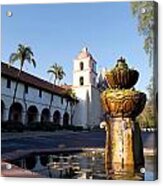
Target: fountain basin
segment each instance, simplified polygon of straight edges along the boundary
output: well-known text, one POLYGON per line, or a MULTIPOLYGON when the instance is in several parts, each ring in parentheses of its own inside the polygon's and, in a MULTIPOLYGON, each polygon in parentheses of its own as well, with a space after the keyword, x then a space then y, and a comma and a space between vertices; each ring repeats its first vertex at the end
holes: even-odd
POLYGON ((113 89, 115 90, 109 89, 108 89, 102 93, 101 96, 102 104, 105 111, 106 112, 112 117, 127 117, 134 118, 140 114, 142 112, 146 102, 146 96, 144 93, 137 91, 129 89, 125 90, 121 90, 113 89))

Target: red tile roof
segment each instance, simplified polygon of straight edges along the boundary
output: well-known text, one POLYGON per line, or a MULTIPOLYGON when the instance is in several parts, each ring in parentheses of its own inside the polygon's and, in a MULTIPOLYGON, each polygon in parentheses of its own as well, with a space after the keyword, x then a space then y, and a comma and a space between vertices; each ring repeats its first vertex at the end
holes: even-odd
POLYGON ((81 60, 89 57, 91 59, 96 63, 96 62, 91 54, 88 50, 88 48, 84 47, 79 53, 76 57, 77 60, 81 60))
POLYGON ((92 55, 89 53, 87 48, 83 48, 79 53, 76 58, 80 60, 81 59, 82 59, 90 57, 92 58, 92 55))
MULTIPOLYGON (((22 70, 19 80, 20 82, 25 83, 33 87, 44 90, 48 92, 63 96, 67 96, 66 93, 66 89, 59 86, 54 85, 51 83, 49 83, 49 82, 32 75, 27 73, 23 71, 22 70)), ((1 75, 16 80, 17 76, 19 70, 18 69, 14 67, 8 66, 8 64, 2 63, 1 64, 1 75)))

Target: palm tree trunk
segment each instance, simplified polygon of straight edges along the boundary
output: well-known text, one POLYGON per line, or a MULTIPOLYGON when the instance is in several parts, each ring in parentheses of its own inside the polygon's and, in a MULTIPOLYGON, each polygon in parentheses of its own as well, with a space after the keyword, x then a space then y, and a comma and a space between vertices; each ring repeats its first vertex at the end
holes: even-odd
POLYGON ((55 77, 54 81, 54 85, 56 85, 57 78, 55 77))
POLYGON ((18 73, 15 86, 13 98, 13 104, 15 102, 17 90, 18 89, 19 79, 22 71, 22 67, 21 67, 18 73))

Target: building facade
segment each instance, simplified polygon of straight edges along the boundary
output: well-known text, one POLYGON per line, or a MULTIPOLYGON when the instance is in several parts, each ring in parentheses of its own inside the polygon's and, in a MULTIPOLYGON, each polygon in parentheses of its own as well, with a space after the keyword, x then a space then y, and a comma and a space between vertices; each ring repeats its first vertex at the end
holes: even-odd
POLYGON ((17 75, 19 70, 13 67, 8 68, 7 64, 1 63, 1 120, 4 121, 10 120, 19 121, 26 125, 30 122, 41 121, 48 121, 53 122, 57 124, 64 125, 69 125, 71 121, 70 118, 71 115, 70 110, 71 110, 70 105, 70 100, 67 104, 67 98, 65 94, 65 89, 54 85, 48 82, 31 75, 25 72, 22 72, 19 81, 16 96, 14 103, 13 102, 13 98, 16 81, 17 75), (51 96, 53 93, 53 99, 51 104, 51 96))
POLYGON ((1 63, 1 120, 4 121, 10 120, 19 121, 26 125, 31 122, 35 122, 48 121, 53 122, 60 125, 73 125, 82 126, 85 128, 91 128, 95 126, 98 126, 102 118, 102 112, 100 100, 100 92, 97 86, 97 81, 96 62, 88 51, 85 47, 77 56, 74 61, 73 78, 73 84, 71 87, 74 91, 76 95, 78 101, 74 105, 74 100, 69 97, 66 93, 66 87, 56 86, 44 80, 29 74, 25 72, 22 72, 19 79, 18 87, 15 99, 13 103, 13 98, 15 86, 17 79, 18 70, 14 67, 8 67, 8 65, 4 63, 1 63))

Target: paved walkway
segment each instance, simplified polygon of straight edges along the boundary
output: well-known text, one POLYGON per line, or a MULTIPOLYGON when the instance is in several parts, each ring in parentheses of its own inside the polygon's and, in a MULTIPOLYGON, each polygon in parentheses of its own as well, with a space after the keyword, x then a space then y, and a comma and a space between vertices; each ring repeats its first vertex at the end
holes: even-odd
POLYGON ((53 148, 57 148, 60 146, 64 146, 65 148, 72 147, 104 147, 105 139, 105 133, 104 131, 96 132, 77 132, 65 131, 61 131, 59 132, 47 132, 49 133, 43 132, 38 132, 17 134, 13 135, 7 134, 2 135, 2 153, 11 152, 11 151, 20 150, 25 150, 38 148, 42 149, 53 148))
MULTIPOLYGON (((57 148, 61 146, 63 146, 66 148, 80 148, 87 147, 91 148, 94 147, 103 148, 105 144, 105 131, 85 131, 81 132, 63 131, 58 131, 54 132, 34 132, 14 133, 2 133, 2 142, 1 144, 2 154, 4 153, 11 152, 17 150, 28 150, 38 148, 42 149, 53 148, 57 148)), ((153 132, 143 132, 142 135, 144 147, 147 148, 153 149, 155 146, 155 133, 153 132)))

